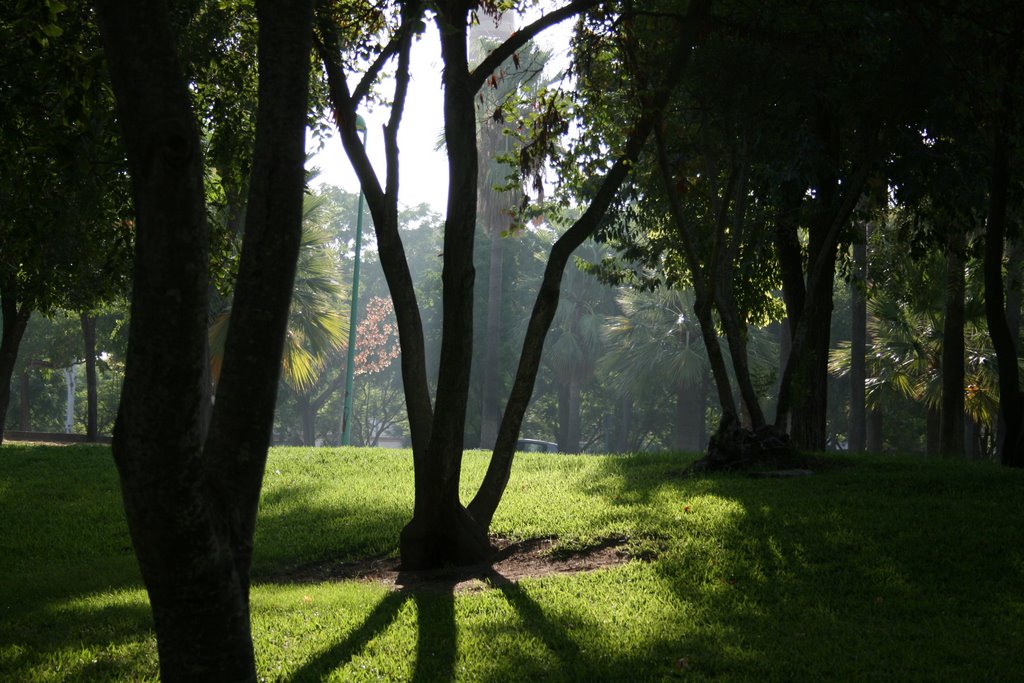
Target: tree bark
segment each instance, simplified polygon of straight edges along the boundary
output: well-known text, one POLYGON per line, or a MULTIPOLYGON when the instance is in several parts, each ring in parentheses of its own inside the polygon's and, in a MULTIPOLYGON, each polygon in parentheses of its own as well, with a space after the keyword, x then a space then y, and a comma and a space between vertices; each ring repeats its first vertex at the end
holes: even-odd
POLYGON ((866 246, 868 225, 860 223, 855 226, 856 232, 856 239, 853 245, 853 275, 851 279, 851 298, 852 318, 851 325, 850 418, 848 444, 850 453, 863 453, 866 446, 866 384, 867 370, 866 366, 867 352, 867 298, 866 294, 867 278, 867 251, 866 246))
POLYGON ((97 427, 98 417, 98 402, 96 356, 96 321, 94 316, 83 313, 81 319, 85 356, 87 393, 87 410, 86 429, 87 441, 96 442, 98 435, 97 427))
POLYGON ((964 234, 958 233, 954 237, 946 258, 946 301, 943 328, 943 341, 940 364, 942 388, 940 416, 939 454, 946 456, 963 457, 965 452, 965 436, 964 427, 965 405, 964 391, 965 377, 965 262, 961 251, 965 246, 964 234))
MULTIPOLYGON (((0 305, 2 305, 3 322, 2 337, 0 337, 0 443, 2 443, 6 421, 6 416, 10 401, 11 383, 17 358, 18 351, 27 326, 31 311, 23 304, 19 305, 15 299, 10 287, 6 286, 0 294, 0 305)), ((23 416, 27 406, 22 405, 23 416)))
POLYGON ((934 457, 940 454, 939 445, 940 441, 941 419, 939 409, 927 406, 926 411, 925 456, 934 457))
POLYGON ((867 452, 877 454, 883 452, 884 441, 883 438, 883 412, 877 408, 870 408, 867 412, 866 435, 866 444, 867 452))
POLYGON ((448 153, 449 190, 446 213, 442 275, 442 336, 435 407, 425 462, 426 470, 416 483, 413 520, 401 531, 402 567, 410 569, 437 567, 447 563, 470 564, 484 559, 491 552, 486 527, 478 524, 466 512, 458 498, 472 357, 474 286, 473 246, 475 238, 478 176, 475 111, 473 103, 476 92, 470 81, 467 46, 468 4, 453 0, 438 4, 436 23, 440 37, 442 59, 445 65, 442 76, 446 148, 448 153))
MULTIPOLYGON (((832 299, 839 234, 850 218, 866 184, 877 153, 877 129, 869 126, 862 133, 861 147, 852 170, 841 184, 833 167, 821 171, 813 219, 810 227, 806 284, 801 275, 799 246, 796 241, 796 186, 787 188, 776 232, 776 245, 783 275, 783 288, 792 334, 791 349, 780 384, 775 427, 784 430, 787 423, 795 447, 804 450, 824 450, 826 438, 827 388, 827 364, 833 303, 832 299)), ((823 114, 820 124, 822 143, 836 156, 836 132, 832 127, 828 116, 823 114)))
POLYGON ((249 617, 249 572, 256 508, 269 439, 289 301, 300 235, 312 2, 277 3, 258 0, 260 78, 255 149, 242 258, 216 405, 204 446, 208 269, 208 238, 200 138, 166 5, 154 1, 101 0, 97 5, 131 175, 136 217, 135 263, 126 372, 113 446, 130 533, 153 611, 163 681, 256 681, 249 617))
POLYGON ((1004 466, 1024 467, 1024 416, 1021 411, 1024 406, 1020 391, 1017 349, 1005 312, 1002 268, 1010 177, 1008 141, 1004 130, 1000 130, 994 139, 989 187, 989 207, 986 231, 984 261, 985 308, 989 331, 997 357, 999 369, 1000 413, 1006 430, 1001 445, 1000 460, 1004 466))

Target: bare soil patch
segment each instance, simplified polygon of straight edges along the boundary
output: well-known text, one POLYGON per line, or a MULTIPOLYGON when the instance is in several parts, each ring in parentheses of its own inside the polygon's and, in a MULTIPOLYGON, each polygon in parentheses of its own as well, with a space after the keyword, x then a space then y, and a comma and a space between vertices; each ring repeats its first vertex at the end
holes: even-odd
POLYGON ((397 590, 408 589, 412 590, 477 591, 492 585, 557 574, 573 574, 622 565, 633 559, 645 561, 653 558, 648 554, 635 557, 627 550, 628 539, 620 537, 606 539, 590 546, 569 549, 558 547, 558 538, 539 538, 514 541, 498 537, 491 540, 496 552, 490 562, 467 567, 453 567, 433 570, 415 571, 402 570, 398 556, 379 556, 350 562, 328 561, 299 567, 262 576, 262 580, 278 583, 316 583, 332 581, 353 580, 379 583, 397 590))

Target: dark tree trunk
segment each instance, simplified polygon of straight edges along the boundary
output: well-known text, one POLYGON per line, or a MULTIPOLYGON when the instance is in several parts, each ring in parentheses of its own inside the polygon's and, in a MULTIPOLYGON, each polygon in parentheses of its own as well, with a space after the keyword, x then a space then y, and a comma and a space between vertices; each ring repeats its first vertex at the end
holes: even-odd
POLYGON ((850 380, 851 384, 849 438, 849 453, 862 453, 866 448, 866 397, 867 319, 866 295, 867 273, 867 251, 866 247, 867 227, 866 223, 859 223, 856 227, 857 233, 853 248, 853 276, 851 280, 851 303, 852 311, 851 334, 851 363, 850 380))
POLYGON ((410 51, 414 34, 424 8, 416 2, 403 3, 402 24, 391 54, 397 55, 394 93, 389 121, 384 129, 386 164, 386 181, 382 187, 355 127, 357 109, 383 64, 368 72, 354 90, 350 91, 336 46, 342 43, 329 15, 320 16, 318 27, 321 35, 317 45, 328 79, 330 101, 337 121, 340 138, 356 173, 372 216, 380 260, 394 306, 400 341, 402 378, 413 453, 415 486, 417 490, 430 486, 428 476, 432 466, 428 454, 433 416, 433 409, 427 377, 425 344, 421 317, 412 277, 398 228, 399 150, 397 138, 409 85, 410 51))
POLYGON ((970 418, 965 416, 965 453, 967 458, 974 460, 979 460, 982 458, 981 437, 981 431, 976 423, 970 418))
POLYGON ((870 408, 867 413, 866 436, 866 447, 868 452, 877 454, 883 452, 883 414, 881 410, 877 408, 870 408))
POLYGON ((474 284, 473 246, 475 237, 478 175, 474 99, 476 91, 469 74, 467 46, 468 8, 464 2, 439 3, 436 20, 445 67, 443 73, 445 135, 448 159, 449 187, 445 226, 442 278, 442 337, 435 407, 425 461, 426 469, 417 479, 413 520, 403 529, 401 536, 402 567, 409 569, 436 567, 449 563, 469 564, 484 560, 490 553, 487 526, 478 524, 464 509, 458 497, 472 356, 474 284))
POLYGON ((801 450, 825 451, 826 443, 827 388, 827 365, 830 336, 832 305, 832 289, 834 282, 835 247, 830 255, 825 254, 826 264, 824 276, 818 286, 808 293, 806 306, 794 342, 789 363, 793 368, 789 395, 792 399, 790 434, 795 446, 801 450), (802 330, 802 339, 797 339, 802 330))
POLYGON ((29 366, 26 364, 22 371, 20 376, 19 411, 19 429, 22 431, 30 431, 30 383, 29 366))
POLYGON ((697 240, 684 217, 681 200, 676 186, 663 137, 659 131, 655 131, 660 175, 667 195, 675 229, 680 239, 693 280, 694 294, 694 311, 698 322, 718 396, 724 420, 737 417, 737 405, 733 395, 731 383, 718 338, 712 314, 715 282, 714 273, 716 263, 711 263, 706 268, 697 247, 697 240))
POLYGON ((1000 461, 1006 466, 1024 467, 1024 416, 1022 410, 1024 403, 1021 398, 1016 344, 1008 323, 1005 311, 1002 268, 1010 176, 1009 145, 1004 131, 998 131, 993 145, 984 259, 985 307, 989 331, 998 360, 1000 399, 1000 414, 1006 429, 1001 445, 1000 461))
POLYGON ((962 233, 951 245, 946 261, 946 301, 943 328, 943 341, 940 364, 942 388, 940 419, 939 453, 945 456, 963 457, 965 440, 964 425, 965 403, 964 393, 965 377, 965 344, 964 339, 965 317, 965 262, 961 250, 965 246, 962 233))
POLYGON ((631 397, 623 396, 616 400, 613 425, 613 434, 609 450, 613 453, 624 453, 632 450, 630 438, 631 434, 633 407, 633 401, 631 397))
POLYGON ((316 412, 313 408, 308 394, 304 393, 298 393, 297 398, 298 410, 300 414, 300 423, 302 438, 302 444, 307 447, 315 446, 315 422, 316 412))
POLYGON ((941 423, 941 416, 939 410, 935 408, 927 407, 926 412, 925 456, 932 457, 940 455, 939 446, 941 423))
POLYGON ((746 225, 746 211, 748 200, 747 170, 744 159, 736 163, 745 165, 734 171, 735 183, 726 183, 727 190, 721 206, 718 233, 720 242, 724 242, 725 247, 718 250, 721 259, 716 269, 717 277, 712 286, 715 294, 715 304, 727 339, 734 372, 741 398, 747 425, 758 431, 765 425, 765 419, 753 385, 749 367, 747 344, 747 328, 740 316, 735 293, 735 266, 746 225), (731 199, 733 206, 733 217, 730 230, 726 217, 731 199))
MULTIPOLYGON (((1007 259, 1006 294, 1006 318, 1011 337, 1015 342, 1015 348, 1019 358, 1021 351, 1020 342, 1022 296, 1022 280, 1024 280, 1024 236, 1019 235, 1015 238, 1006 240, 1009 250, 1007 259)), ((1006 423, 1001 409, 998 414, 996 433, 996 443, 1001 452, 1002 446, 1006 438, 1006 423)), ((1024 410, 1024 402, 1021 409, 1024 410)))
POLYGON ((98 435, 97 427, 98 417, 98 402, 96 356, 96 321, 94 316, 82 313, 81 318, 85 356, 87 391, 87 412, 86 429, 87 441, 96 442, 98 435))
POLYGON ((131 172, 136 218, 135 266, 126 371, 113 446, 129 529, 154 616, 161 676, 164 681, 256 681, 249 617, 249 576, 256 509, 269 439, 286 322, 300 235, 312 2, 256 2, 259 25, 259 107, 244 243, 217 401, 205 445, 203 439, 207 328, 208 238, 200 138, 167 9, 163 3, 106 0, 96 3, 131 172))
MULTIPOLYGON (((19 306, 15 300, 10 288, 5 286, 0 295, 0 305, 2 305, 3 322, 2 337, 0 337, 0 443, 2 443, 6 421, 6 417, 11 395, 11 385, 18 352, 31 312, 25 305, 19 306)), ((27 402, 23 400, 22 408, 22 416, 26 415, 27 402)))
POLYGON ((840 231, 847 225, 867 182, 877 154, 877 126, 866 125, 860 133, 859 147, 852 170, 846 177, 839 178, 840 158, 839 131, 831 114, 823 109, 817 118, 818 137, 825 154, 819 164, 807 252, 808 260, 806 283, 802 277, 800 252, 795 229, 797 225, 798 197, 803 197, 804 189, 794 185, 785 189, 783 206, 776 230, 776 246, 782 272, 783 290, 792 333, 792 347, 780 384, 776 425, 781 430, 788 421, 794 447, 806 450, 825 450, 828 396, 827 366, 833 305, 832 296, 840 231))

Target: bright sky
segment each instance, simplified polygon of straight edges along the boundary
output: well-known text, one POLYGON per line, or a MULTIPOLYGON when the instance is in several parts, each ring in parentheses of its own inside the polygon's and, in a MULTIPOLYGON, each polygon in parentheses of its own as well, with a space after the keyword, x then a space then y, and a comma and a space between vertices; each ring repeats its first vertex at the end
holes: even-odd
MULTIPOLYGON (((400 170, 399 200, 403 205, 410 206, 426 203, 443 213, 448 185, 447 162, 444 152, 434 149, 443 129, 441 79, 442 60, 435 27, 431 23, 423 37, 413 46, 410 90, 399 132, 400 170)), ((358 191, 358 182, 337 136, 325 140, 324 149, 313 158, 312 164, 322 169, 318 182, 342 187, 351 192, 358 191)), ((388 116, 387 107, 360 110, 367 125, 367 150, 379 176, 383 181, 385 165, 384 157, 383 128, 388 116)), ((564 63, 572 20, 567 20, 543 33, 536 39, 542 48, 553 51, 553 63, 564 63)), ((385 82, 384 93, 393 93, 393 83, 385 82)), ((311 148, 317 143, 311 140, 311 148)))

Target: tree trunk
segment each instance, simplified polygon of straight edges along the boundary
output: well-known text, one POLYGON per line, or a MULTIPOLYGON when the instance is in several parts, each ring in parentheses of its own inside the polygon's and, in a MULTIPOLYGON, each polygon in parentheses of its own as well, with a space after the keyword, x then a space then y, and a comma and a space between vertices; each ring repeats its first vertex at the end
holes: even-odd
POLYGON ((823 451, 826 446, 827 384, 827 365, 830 336, 835 257, 832 255, 824 278, 819 287, 809 293, 808 300, 813 302, 806 311, 801 322, 806 325, 802 342, 798 342, 795 334, 793 347, 796 358, 790 357, 790 363, 795 366, 792 376, 790 392, 792 403, 790 435, 796 447, 803 450, 823 451))
POLYGON ((569 447, 569 387, 568 382, 560 382, 557 387, 557 404, 558 426, 556 434, 556 439, 558 446, 559 452, 570 452, 569 447))
POLYGON ((256 681, 249 617, 249 574, 256 509, 270 435, 287 316, 301 229, 309 58, 312 33, 312 2, 278 3, 256 0, 259 29, 259 108, 244 242, 217 400, 204 446, 208 269, 208 236, 200 140, 188 86, 176 52, 176 39, 165 3, 103 0, 97 6, 131 175, 136 216, 135 266, 126 370, 113 447, 129 529, 153 612, 163 681, 256 681))
POLYGON ((30 431, 30 379, 29 370, 30 366, 27 363, 21 372, 20 379, 19 410, 20 414, 19 419, 19 429, 22 431, 30 431))
POLYGON ((965 317, 965 263, 961 251, 965 246, 962 232, 958 233, 946 258, 946 300, 940 368, 941 372, 942 391, 940 411, 940 433, 938 451, 945 456, 963 457, 965 441, 964 425, 965 405, 964 391, 965 377, 965 344, 964 339, 965 317))
POLYGON ((500 415, 500 407, 498 391, 500 372, 501 346, 503 253, 503 239, 496 224, 490 227, 490 239, 487 314, 485 344, 484 372, 481 402, 481 424, 480 449, 493 449, 497 434, 497 428, 500 415))
POLYGON ((690 453, 699 453, 705 444, 702 438, 704 416, 703 407, 703 401, 704 397, 700 385, 696 386, 679 383, 676 388, 676 421, 674 448, 679 451, 690 453))
POLYGON ((311 403, 308 393, 298 393, 297 398, 298 408, 300 416, 302 439, 302 444, 307 447, 311 447, 315 445, 315 424, 316 412, 311 403))
POLYGON ((852 311, 851 334, 851 367, 850 376, 851 388, 850 402, 849 453, 862 453, 866 448, 866 398, 867 318, 866 296, 867 272, 867 252, 866 247, 867 225, 861 221, 855 226, 857 234, 853 247, 853 275, 851 279, 851 303, 852 311))
MULTIPOLYGON (((29 309, 24 305, 18 306, 10 287, 6 286, 0 294, 0 305, 2 305, 3 322, 2 337, 0 337, 0 443, 2 443, 6 421, 7 410, 10 402, 11 385, 19 347, 27 326, 30 315, 29 309)), ((22 405, 23 416, 27 409, 26 405, 22 405)))
POLYGON ((982 452, 980 440, 980 430, 978 424, 965 415, 965 425, 964 429, 965 435, 965 453, 967 458, 974 460, 978 460, 982 459, 982 452))
POLYGON ((833 305, 832 298, 840 232, 848 223, 865 187, 877 153, 877 125, 864 127, 859 133, 859 146, 852 170, 840 179, 840 132, 831 113, 822 109, 817 118, 818 138, 825 152, 817 172, 816 195, 813 201, 814 213, 809 232, 806 283, 800 269, 802 262, 796 230, 798 226, 797 212, 805 190, 794 184, 784 190, 784 205, 776 230, 776 245, 780 263, 787 313, 791 321, 792 347, 780 384, 776 425, 781 430, 788 421, 794 447, 806 450, 825 450, 828 396, 827 366, 833 305))
POLYGON ((478 175, 474 98, 477 90, 472 84, 468 68, 467 39, 467 6, 459 2, 439 3, 436 21, 441 40, 445 135, 448 156, 449 188, 445 222, 442 279, 442 336, 435 407, 423 470, 417 476, 413 519, 402 531, 400 545, 403 569, 434 568, 451 562, 460 565, 477 563, 490 555, 486 526, 476 523, 458 499, 472 357, 474 286, 473 246, 475 237, 478 175))
POLYGON ((581 407, 581 389, 580 382, 575 377, 571 377, 568 386, 568 391, 567 395, 568 403, 568 421, 566 437, 567 450, 564 452, 573 453, 578 453, 580 450, 581 434, 581 421, 580 417, 581 407))
POLYGON ((1021 412, 1024 407, 1020 390, 1017 349, 1013 335, 1009 327, 1005 310, 1002 269, 1010 179, 1009 144, 1004 130, 999 130, 995 136, 992 153, 992 163, 989 190, 989 207, 986 232, 984 262, 985 308, 989 331, 998 360, 1000 399, 1000 413, 1006 429, 1001 445, 1000 461, 1006 466, 1024 467, 1024 417, 1021 412))
POLYGON ((881 410, 877 408, 870 408, 867 413, 866 436, 866 448, 869 453, 878 454, 883 452, 884 445, 883 434, 883 414, 881 410))
POLYGON ((935 408, 927 407, 926 413, 925 456, 934 457, 940 454, 939 446, 941 422, 941 418, 939 410, 935 408))
POLYGON ((613 433, 610 446, 610 453, 624 453, 632 450, 630 441, 632 421, 633 405, 632 398, 624 395, 616 401, 614 410, 613 433))
POLYGON ((98 435, 97 427, 98 417, 98 402, 96 356, 96 321, 94 316, 82 313, 81 318, 85 356, 87 395, 87 410, 86 429, 87 441, 96 442, 98 435))
MULTIPOLYGON (((1010 334, 1015 343, 1016 352, 1019 358, 1021 351, 1019 341, 1020 337, 1022 300, 1024 300, 1024 258, 1024 235, 1018 235, 1016 237, 1007 239, 1007 243, 1009 251, 1006 261, 1006 319, 1010 334)), ((1006 435, 1006 424, 1001 410, 998 415, 996 444, 1004 443, 1006 435)))

